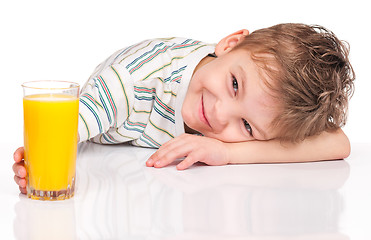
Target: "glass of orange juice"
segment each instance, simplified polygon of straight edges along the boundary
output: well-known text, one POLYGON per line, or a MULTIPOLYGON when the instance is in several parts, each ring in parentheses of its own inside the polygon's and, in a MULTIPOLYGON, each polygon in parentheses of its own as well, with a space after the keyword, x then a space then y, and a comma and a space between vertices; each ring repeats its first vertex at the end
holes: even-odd
POLYGON ((62 81, 33 81, 22 84, 24 95, 23 99, 24 119, 24 145, 25 153, 24 158, 27 171, 27 196, 32 199, 43 200, 62 200, 71 198, 74 194, 75 184, 76 160, 78 133, 79 91, 79 86, 77 83, 62 81))

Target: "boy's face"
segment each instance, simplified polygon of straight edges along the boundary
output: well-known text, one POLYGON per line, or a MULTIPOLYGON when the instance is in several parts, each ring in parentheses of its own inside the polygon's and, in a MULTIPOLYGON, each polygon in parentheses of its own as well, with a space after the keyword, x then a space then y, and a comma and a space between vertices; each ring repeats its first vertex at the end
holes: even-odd
POLYGON ((277 100, 270 95, 261 75, 261 69, 255 64, 246 50, 238 49, 231 51, 216 58, 207 57, 199 64, 194 73, 187 92, 182 108, 182 114, 185 124, 192 129, 197 131, 208 137, 215 138, 225 142, 238 142, 252 140, 267 140, 275 138, 274 129, 269 128, 271 122, 277 116, 279 107, 277 100))

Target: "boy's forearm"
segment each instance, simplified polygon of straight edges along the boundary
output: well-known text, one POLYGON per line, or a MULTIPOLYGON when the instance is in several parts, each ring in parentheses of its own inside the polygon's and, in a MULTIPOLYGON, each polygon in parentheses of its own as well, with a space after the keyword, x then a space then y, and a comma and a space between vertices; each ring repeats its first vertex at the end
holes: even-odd
POLYGON ((228 143, 230 163, 279 163, 305 162, 340 159, 348 157, 350 153, 350 144, 348 138, 340 128, 334 132, 324 132, 319 135, 308 138, 298 143, 283 142, 278 140, 262 141, 253 141, 237 143, 228 143))

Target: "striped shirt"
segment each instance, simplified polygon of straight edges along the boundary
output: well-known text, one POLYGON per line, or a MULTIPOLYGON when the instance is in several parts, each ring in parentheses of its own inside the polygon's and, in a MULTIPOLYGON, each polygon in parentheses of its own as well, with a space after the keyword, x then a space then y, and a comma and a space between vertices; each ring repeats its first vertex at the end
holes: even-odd
POLYGON ((191 77, 196 66, 205 56, 215 50, 215 46, 190 39, 178 38, 147 40, 118 51, 112 55, 105 61, 99 65, 83 87, 80 95, 79 128, 80 141, 90 140, 97 143, 110 144, 129 142, 137 146, 158 148, 164 143, 185 132, 181 109, 191 77))

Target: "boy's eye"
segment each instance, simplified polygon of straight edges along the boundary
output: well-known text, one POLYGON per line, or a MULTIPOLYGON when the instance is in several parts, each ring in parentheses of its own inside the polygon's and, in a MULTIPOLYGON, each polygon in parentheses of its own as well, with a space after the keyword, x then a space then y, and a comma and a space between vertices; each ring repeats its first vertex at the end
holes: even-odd
POLYGON ((237 92, 238 88, 238 82, 234 76, 232 76, 232 86, 235 93, 237 92))
POLYGON ((252 129, 249 123, 244 119, 242 119, 243 121, 243 123, 246 129, 249 133, 250 135, 254 135, 252 133, 252 129))

